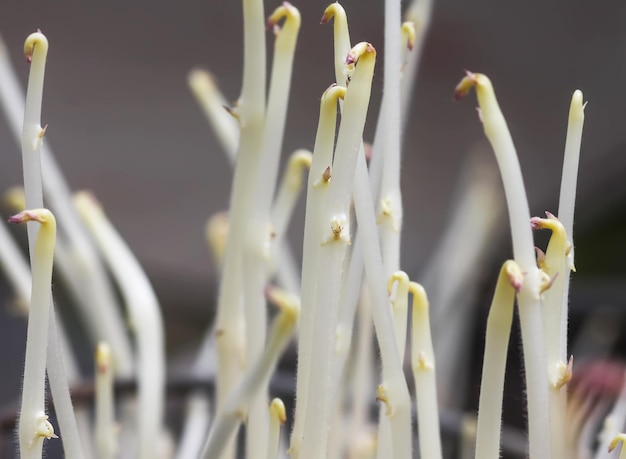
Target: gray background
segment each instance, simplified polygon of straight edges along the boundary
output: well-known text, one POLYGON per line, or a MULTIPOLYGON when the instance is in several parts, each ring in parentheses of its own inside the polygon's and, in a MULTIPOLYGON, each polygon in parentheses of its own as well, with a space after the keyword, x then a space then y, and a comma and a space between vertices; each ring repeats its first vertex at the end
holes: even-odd
MULTIPOLYGON (((237 98, 241 81, 242 32, 241 1, 162 1, 56 2, 4 0, 0 6, 0 29, 24 83, 29 70, 21 55, 24 38, 38 27, 50 38, 42 122, 49 125, 47 136, 72 187, 93 190, 152 278, 165 309, 170 344, 179 347, 194 340, 205 325, 215 296, 215 273, 202 237, 205 218, 228 207, 231 170, 186 85, 186 74, 193 66, 203 66, 215 73, 223 91, 231 101, 237 98)), ((626 89, 626 2, 569 0, 519 2, 443 0, 437 1, 405 142, 403 176, 405 211, 403 266, 410 272, 419 271, 441 229, 465 155, 484 136, 476 115, 474 96, 460 103, 452 103, 453 89, 465 68, 486 73, 492 78, 519 152, 533 214, 556 209, 569 100, 574 89, 581 88, 588 102, 581 163, 578 228, 593 228, 598 218, 618 211, 626 190, 623 178, 626 164, 623 153, 626 89)), ((331 29, 317 24, 327 1, 298 2, 303 19, 296 61, 284 153, 300 147, 312 148, 321 92, 333 81, 331 29)), ((382 58, 383 1, 344 1, 349 16, 353 41, 368 40, 378 47, 382 58)), ((0 119, 0 190, 21 182, 20 154, 4 122, 0 119)), ((366 138, 371 140, 384 75, 379 64, 366 138)), ((20 374, 21 361, 5 362, 2 356, 3 374, 20 374)), ((7 332, 1 332, 0 338, 19 355, 19 346, 7 332)), ((0 400, 13 399, 18 379, 0 394, 0 400)), ((296 248, 302 226, 300 208, 293 227, 296 248)), ((17 320, 2 318, 17 333, 24 333, 17 320)), ((266 1, 267 15, 279 3, 266 1)))

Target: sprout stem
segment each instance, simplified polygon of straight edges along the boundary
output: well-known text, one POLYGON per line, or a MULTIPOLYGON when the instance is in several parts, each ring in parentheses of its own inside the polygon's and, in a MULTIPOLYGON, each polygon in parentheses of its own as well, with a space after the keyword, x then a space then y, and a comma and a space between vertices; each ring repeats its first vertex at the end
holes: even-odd
POLYGON ((340 289, 342 282, 342 268, 350 241, 349 210, 354 174, 367 112, 376 55, 375 49, 368 43, 363 42, 356 45, 347 56, 346 64, 352 67, 358 61, 352 80, 346 93, 342 121, 340 125, 327 200, 321 218, 317 223, 322 226, 323 234, 317 262, 317 294, 315 300, 315 331, 313 336, 320 338, 313 349, 310 375, 319 380, 315 386, 309 386, 307 407, 317 406, 315 410, 307 409, 305 415, 306 434, 302 443, 302 459, 326 458, 328 441, 328 431, 331 421, 333 401, 337 388, 332 387, 333 376, 332 367, 333 340, 327 338, 333 335, 337 323, 340 289))
POLYGON ((276 318, 270 331, 267 344, 260 359, 256 360, 246 371, 242 380, 229 396, 222 410, 218 412, 203 450, 201 457, 205 459, 211 459, 220 457, 229 440, 246 416, 249 404, 259 390, 265 387, 296 326, 299 315, 299 305, 293 298, 277 289, 269 289, 268 294, 271 301, 277 304, 282 311, 276 318))
POLYGON ((382 262, 372 196, 367 175, 367 168, 364 156, 359 154, 354 182, 354 198, 356 218, 359 225, 360 241, 368 286, 372 301, 372 315, 381 356, 383 382, 379 387, 379 400, 384 402, 391 427, 391 442, 383 444, 379 442, 378 457, 411 457, 412 445, 410 399, 397 344, 385 281, 384 268, 382 262))
POLYGON ((212 128, 228 159, 231 164, 235 164, 239 138, 240 129, 237 121, 230 112, 225 109, 228 104, 226 100, 219 90, 216 83, 213 75, 208 71, 200 69, 193 69, 188 76, 188 84, 192 91, 192 93, 199 104, 207 120, 212 128))
POLYGON ((18 430, 19 436, 20 456, 24 459, 42 458, 43 439, 57 438, 45 412, 45 376, 48 335, 48 327, 52 270, 56 232, 56 222, 53 214, 46 209, 36 209, 21 212, 8 220, 13 223, 37 222, 42 225, 36 240, 32 254, 33 264, 31 303, 29 313, 22 397, 18 430))
POLYGON ((486 336, 480 392, 476 438, 476 446, 475 455, 476 459, 498 459, 500 455, 500 439, 502 412, 502 405, 507 354, 514 308, 515 292, 519 290, 523 282, 523 275, 514 261, 508 260, 502 265, 491 305, 487 322, 486 336))
POLYGON ((412 313, 412 348, 411 353, 413 374, 415 383, 416 402, 418 423, 418 434, 420 441, 420 456, 424 459, 441 459, 442 455, 439 416, 437 402, 437 392, 435 372, 435 359, 432 344, 429 319, 429 303, 424 289, 418 283, 413 282, 409 283, 409 292, 413 294, 412 313))
POLYGON ((454 98, 459 99, 467 94, 471 88, 475 86, 481 113, 481 117, 486 135, 492 145, 499 167, 505 191, 512 235, 514 258, 525 276, 523 287, 518 294, 518 302, 524 354, 529 425, 529 451, 531 459, 547 458, 550 453, 550 419, 545 414, 545 408, 548 404, 548 380, 541 312, 540 291, 540 272, 536 265, 533 240, 531 230, 527 222, 530 220, 529 208, 518 158, 505 120, 498 103, 490 80, 484 75, 467 72, 467 76, 457 85, 454 98))
POLYGON ((270 414, 269 418, 270 420, 269 435, 267 459, 279 459, 279 454, 280 436, 281 426, 285 424, 286 420, 286 411, 285 406, 281 399, 275 397, 270 404, 270 414))
POLYGON ((75 205, 86 226, 91 232, 100 251, 119 286, 137 337, 137 356, 138 364, 137 375, 139 389, 138 426, 139 458, 146 459, 156 457, 157 440, 161 435, 164 411, 165 389, 165 350, 163 324, 159 305, 155 294, 145 273, 132 253, 108 219, 94 197, 84 192, 76 194, 75 205))
POLYGON ((568 257, 568 269, 563 272, 561 317, 560 332, 560 357, 563 362, 567 359, 567 341, 569 298, 570 269, 575 271, 573 235, 573 227, 577 180, 580 151, 584 121, 584 109, 586 105, 583 101, 583 95, 580 90, 576 90, 571 99, 567 132, 559 201, 558 217, 564 228, 566 236, 569 240, 570 247, 568 257))
POLYGON ((337 100, 345 96, 346 90, 343 86, 332 85, 323 93, 320 104, 320 112, 312 162, 308 178, 304 228, 302 276, 306 281, 301 284, 302 318, 299 329, 297 378, 296 385, 296 403, 290 449, 293 456, 298 457, 304 432, 304 416, 307 411, 307 397, 311 375, 311 363, 313 347, 316 296, 318 291, 318 262, 320 242, 323 238, 323 229, 320 224, 332 173, 332 161, 337 112, 337 100))
POLYGON ((95 406, 95 429, 96 445, 99 459, 112 459, 116 456, 117 450, 117 446, 113 386, 113 374, 111 360, 111 352, 109 347, 106 343, 102 342, 97 345, 95 360, 96 385, 95 406))
MULTIPOLYGON (((243 249, 255 187, 249 185, 255 183, 259 164, 259 146, 262 142, 265 113, 265 102, 266 58, 264 8, 262 0, 243 0, 244 28, 244 63, 242 93, 237 111, 241 128, 237 156, 237 163, 232 186, 229 217, 230 221, 230 228, 220 285, 215 329, 218 359, 217 386, 217 413, 222 412, 227 398, 241 378, 244 368, 246 341, 244 336, 246 324, 242 306, 243 274, 243 249)), ((235 457, 234 438, 236 431, 232 431, 229 439, 222 439, 228 443, 223 455, 213 457, 220 459, 230 459, 235 457)))

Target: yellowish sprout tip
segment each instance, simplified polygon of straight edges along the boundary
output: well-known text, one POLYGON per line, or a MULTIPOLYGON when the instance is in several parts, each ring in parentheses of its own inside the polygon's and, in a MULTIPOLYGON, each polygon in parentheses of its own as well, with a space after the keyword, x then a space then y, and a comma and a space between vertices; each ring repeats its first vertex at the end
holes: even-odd
POLYGON ((111 366, 111 353, 110 348, 108 344, 104 342, 100 342, 97 346, 95 359, 96 361, 97 371, 100 373, 105 373, 109 371, 111 366))
POLYGON ((56 223, 55 218, 51 211, 47 209, 34 209, 32 210, 25 210, 9 218, 8 221, 11 223, 23 223, 31 221, 36 221, 43 225, 56 223))
POLYGON ((428 310, 429 306, 429 301, 425 289, 419 284, 415 282, 409 282, 409 291, 413 296, 413 310, 415 311, 416 309, 421 311, 428 310))
POLYGON ((294 152, 290 157, 287 168, 287 175, 289 186, 295 190, 299 190, 302 185, 302 173, 303 169, 310 169, 312 161, 312 152, 302 149, 294 152))
POLYGON ((360 42, 353 47, 349 52, 345 63, 350 69, 354 68, 358 60, 366 58, 376 59, 376 51, 374 47, 370 43, 366 42, 360 42))
POLYGON ((387 291, 390 296, 392 293, 394 284, 398 281, 399 285, 406 285, 407 289, 410 282, 408 275, 405 272, 400 270, 401 271, 397 271, 390 276, 387 283, 387 291))
POLYGON ((23 211, 26 207, 26 202, 25 195, 23 187, 15 186, 7 190, 4 195, 4 203, 8 206, 15 211, 23 211))
POLYGON ((24 55, 26 59, 29 64, 31 62, 35 52, 35 48, 43 51, 43 55, 46 56, 48 49, 48 41, 45 35, 38 31, 29 35, 26 39, 24 45, 24 55))
MULTIPOLYGON (((626 434, 624 433, 618 433, 613 439, 610 443, 609 446, 608 451, 609 453, 614 451, 617 446, 621 443, 623 443, 622 444, 626 443, 626 434)), ((624 447, 623 445, 621 446, 624 447)))
POLYGON ((416 37, 415 23, 412 21, 405 21, 401 27, 401 33, 404 42, 405 40, 408 50, 412 50, 414 46, 416 37))
POLYGON ((270 415, 274 418, 278 419, 281 424, 285 424, 287 419, 286 414, 286 410, 285 406, 283 402, 280 398, 275 398, 271 401, 270 408, 270 415))
POLYGON ((346 14, 344 9, 338 2, 334 2, 329 5, 324 11, 323 15, 320 21, 320 24, 325 24, 329 22, 334 18, 340 16, 345 18, 346 14))
POLYGON ((301 18, 299 10, 290 3, 285 1, 281 6, 277 7, 267 21, 267 27, 269 28, 277 25, 283 19, 289 22, 291 27, 299 28, 301 22, 301 18))

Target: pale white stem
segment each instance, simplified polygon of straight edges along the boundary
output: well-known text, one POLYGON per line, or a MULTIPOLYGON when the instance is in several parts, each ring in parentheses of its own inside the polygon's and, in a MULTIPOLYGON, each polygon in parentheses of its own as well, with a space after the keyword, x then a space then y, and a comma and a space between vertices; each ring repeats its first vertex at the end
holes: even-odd
POLYGON ((31 275, 30 267, 19 248, 6 227, 0 224, 0 263, 5 279, 7 279, 13 290, 16 296, 16 305, 21 313, 28 314, 28 306, 30 302, 31 275))
POLYGON ((580 90, 576 90, 573 94, 570 106, 562 174, 559 203, 558 217, 564 227, 566 234, 573 239, 573 228, 578 169, 584 121, 584 109, 587 103, 583 103, 583 95, 580 90))
POLYGON ((384 122, 382 149, 377 154, 384 154, 384 160, 380 193, 380 200, 378 206, 382 255, 386 275, 390 276, 400 268, 400 239, 403 215, 400 182, 400 171, 401 107, 400 75, 401 61, 401 0, 385 0, 384 55, 383 106, 384 122))
POLYGON ((278 258, 276 270, 276 279, 277 283, 288 291, 297 292, 301 291, 301 277, 300 275, 301 267, 295 257, 288 244, 284 243, 281 247, 278 248, 278 258))
POLYGON ((547 218, 532 217, 531 226, 535 229, 550 229, 552 233, 546 253, 539 261, 539 266, 548 276, 547 290, 543 293, 542 312, 546 350, 547 369, 549 381, 549 408, 550 412, 552 457, 566 457, 566 435, 567 419, 566 415, 567 391, 566 385, 572 377, 571 358, 569 363, 562 357, 564 350, 560 348, 563 342, 561 336, 563 320, 562 315, 568 313, 566 308, 567 302, 567 293, 564 289, 565 279, 569 278, 570 267, 568 257, 572 247, 561 223, 552 213, 546 212, 547 218))
POLYGON ((279 459, 279 454, 280 440, 281 426, 285 424, 286 420, 286 411, 285 406, 281 399, 275 397, 271 402, 269 410, 270 414, 269 418, 270 420, 267 459, 279 459))
POLYGON ((431 323, 437 368, 438 391, 440 406, 455 407, 463 406, 465 394, 457 388, 464 384, 469 372, 472 332, 479 286, 476 282, 475 267, 489 263, 493 253, 494 239, 501 235, 504 201, 500 191, 500 180, 496 164, 491 159, 482 156, 482 152, 471 152, 469 160, 465 163, 451 214, 439 242, 433 251, 434 257, 425 263, 426 270, 422 277, 422 284, 429 293, 429 298, 433 308, 431 312, 431 323))
POLYGON ((372 314, 381 356, 383 382, 379 387, 378 399, 384 402, 391 429, 391 440, 388 444, 379 442, 378 457, 411 457, 412 445, 410 399, 396 340, 389 302, 386 290, 384 268, 382 261, 371 191, 367 175, 367 167, 363 156, 359 154, 354 183, 354 197, 355 211, 358 224, 366 277, 372 301, 372 314))
MULTIPOLYGON (((50 310, 48 325, 47 367, 50 387, 61 432, 66 457, 81 458, 81 453, 90 449, 88 417, 85 410, 79 407, 74 411, 68 389, 68 382, 79 382, 80 374, 65 331, 62 323, 57 324, 55 315, 50 310), (81 439, 85 450, 75 449, 75 445, 81 444, 81 439)), ((10 277, 14 279, 14 287, 18 295, 18 303, 23 305, 25 314, 28 314, 30 300, 32 280, 28 265, 14 242, 7 233, 7 239, 3 245, 2 256, 16 257, 6 261, 10 263, 9 271, 13 273, 10 277)), ((23 210, 24 206, 24 193, 13 190, 11 200, 11 206, 23 210)), ((5 228, 1 227, 0 233, 6 232, 5 228)), ((56 244, 57 253, 60 245, 56 244)))
POLYGON ((259 390, 265 387, 297 324, 299 313, 299 305, 295 299, 275 290, 270 290, 268 294, 271 300, 281 308, 281 312, 275 320, 269 334, 268 341, 261 358, 252 363, 245 372, 242 380, 231 393, 226 401, 222 410, 218 412, 203 450, 201 457, 207 459, 212 459, 220 456, 239 426, 246 416, 249 404, 259 390))
POLYGON ((524 355, 529 424, 529 450, 531 459, 546 458, 550 453, 550 419, 545 414, 545 408, 548 404, 548 380, 541 312, 540 291, 540 272, 536 265, 533 239, 530 226, 529 208, 518 158, 506 122, 498 104, 491 82, 485 75, 468 73, 457 87, 455 96, 457 99, 465 95, 471 88, 475 86, 481 113, 481 117, 486 135, 492 145, 498 164, 504 185, 512 235, 514 258, 522 271, 526 273, 523 286, 518 295, 518 300, 524 355))
MULTIPOLYGON (((243 255, 245 276, 244 291, 244 308, 246 320, 246 366, 250 366, 254 362, 261 358, 266 339, 267 320, 266 301, 263 293, 266 287, 268 278, 268 259, 256 251, 257 248, 252 247, 243 255), (255 348, 250 347, 252 343, 256 344, 255 348)), ((268 401, 268 385, 260 385, 255 395, 249 403, 247 417, 245 442, 247 459, 253 459, 253 454, 259 454, 259 451, 267 451, 269 416, 267 411, 268 401)))
POLYGON ((293 211, 301 192, 303 170, 309 171, 312 161, 312 152, 302 149, 292 153, 272 208, 270 220, 273 224, 274 238, 272 245, 272 269, 277 272, 278 281, 283 287, 294 292, 300 291, 299 269, 296 264, 286 239, 287 229, 293 215, 293 211))
MULTIPOLYGON (((122 322, 110 283, 93 247, 72 208, 70 192, 61 172, 47 143, 43 141, 41 148, 41 168, 44 172, 43 183, 49 208, 58 216, 60 233, 65 231, 69 242, 67 250, 71 255, 67 257, 67 262, 57 260, 62 275, 67 280, 71 291, 80 299, 76 302, 82 310, 84 319, 90 328, 90 334, 95 343, 100 337, 110 342, 114 353, 118 372, 123 377, 132 377, 133 366, 129 341, 122 322)), ((0 39, 0 101, 10 126, 18 142, 22 141, 22 124, 24 120, 25 108, 22 88, 3 44, 0 39)), ((28 208, 43 207, 41 197, 39 201, 29 202, 28 208)), ((57 254, 59 258, 62 246, 59 240, 57 254)), ((41 184, 34 187, 41 188, 41 184)))
POLYGON ((421 59, 422 53, 431 21, 434 0, 413 0, 407 9, 403 20, 413 22, 414 34, 411 53, 407 57, 406 63, 403 67, 401 85, 401 114, 403 129, 406 125, 411 101, 421 59))
POLYGON ((324 228, 320 224, 330 181, 337 112, 337 100, 344 97, 346 91, 344 87, 333 85, 325 91, 321 98, 319 119, 312 161, 308 178, 303 243, 302 278, 307 280, 301 284, 302 318, 299 329, 296 392, 296 403, 290 449, 294 458, 298 457, 304 432, 304 416, 307 410, 307 397, 311 373, 311 357, 313 349, 315 303, 317 291, 318 256, 324 228))
POLYGON ((354 47, 348 55, 346 63, 352 66, 358 61, 352 80, 346 93, 342 121, 340 125, 327 200, 320 220, 316 223, 322 227, 323 235, 318 249, 317 274, 318 289, 315 300, 314 324, 316 341, 312 354, 310 375, 319 379, 315 386, 309 386, 307 403, 309 407, 316 406, 315 410, 307 409, 305 415, 306 434, 302 443, 302 459, 323 458, 327 455, 328 433, 332 412, 332 402, 337 389, 333 387, 332 356, 334 346, 333 339, 327 339, 333 335, 337 324, 340 289, 342 282, 342 269, 350 240, 349 218, 352 184, 368 106, 376 54, 374 48, 368 43, 362 42, 354 47))
POLYGON ((261 148, 261 156, 254 199, 255 205, 253 211, 264 217, 269 216, 278 175, 278 165, 284 137, 285 122, 290 91, 292 70, 296 44, 301 21, 299 10, 287 2, 285 2, 275 10, 268 20, 268 26, 273 26, 276 37, 267 108, 261 148), (277 24, 284 19, 282 27, 277 24))
POLYGON ((42 224, 32 252, 32 278, 31 303, 29 312, 22 396, 18 428, 20 455, 23 459, 38 459, 42 458, 43 438, 57 438, 45 412, 45 377, 48 336, 48 328, 52 271, 56 233, 56 224, 53 214, 46 209, 37 209, 22 212, 12 217, 9 221, 13 223, 36 222, 42 224))
MULTIPOLYGON (((260 154, 260 162, 256 177, 256 184, 251 211, 252 218, 248 226, 248 241, 249 247, 244 258, 244 276, 246 280, 245 313, 247 326, 246 337, 246 357, 250 363, 259 358, 265 343, 266 323, 265 299, 263 292, 269 277, 272 252, 272 233, 271 208, 277 180, 279 163, 283 140, 295 50, 301 20, 299 11, 288 2, 284 2, 269 17, 267 24, 274 27, 274 32, 276 36, 268 100, 260 154), (277 25, 284 19, 282 26, 277 25)), ((248 414, 246 442, 246 457, 251 458, 260 451, 266 451, 268 438, 267 425, 267 389, 260 389, 258 398, 253 401, 248 414)))
MULTIPOLYGON (((41 173, 41 145, 45 130, 40 124, 45 68, 48 49, 48 42, 46 37, 38 31, 27 37, 24 46, 24 53, 31 66, 30 70, 27 90, 21 141, 25 198, 26 208, 33 209, 43 208, 43 197, 41 173)), ((31 267, 33 264, 33 251, 38 230, 37 224, 30 221, 27 225, 29 246, 31 253, 31 267)))
POLYGON ((138 389, 138 424, 139 458, 155 458, 157 441, 161 434, 164 411, 165 387, 165 348, 163 324, 159 304, 148 278, 129 248, 107 218, 99 205, 91 195, 83 192, 75 195, 75 205, 79 214, 94 238, 106 263, 120 288, 137 340, 137 355, 138 367, 137 371, 138 389))
MULTIPOLYGON (((24 116, 21 137, 22 154, 24 177, 25 208, 36 209, 43 208, 43 202, 41 168, 41 148, 45 130, 40 124, 46 58, 48 49, 48 42, 43 34, 37 32, 28 36, 24 45, 24 52, 26 59, 31 65, 25 104, 23 110, 24 116)), ((50 384, 59 421, 63 430, 63 443, 66 456, 71 459, 84 457, 69 393, 68 383, 62 356, 47 359, 50 384)), ((56 326, 55 310, 52 301, 50 287, 48 282, 48 300, 51 306, 47 308, 48 319, 45 326, 53 328, 46 336, 49 341, 46 350, 61 354, 62 350, 56 326)), ((34 283, 34 260, 35 242, 39 229, 33 221, 27 224, 30 257, 34 283)), ((56 240, 56 222, 53 220, 54 234, 53 239, 56 240)), ((8 117, 14 117, 18 110, 13 109, 14 114, 8 117)), ((5 110, 10 113, 11 108, 5 110)))
MULTIPOLYGON (((577 180, 580 151, 584 121, 584 109, 586 105, 583 101, 583 93, 577 89, 573 94, 570 106, 562 174, 560 191, 558 217, 561 222, 570 241, 570 252, 568 256, 569 267, 574 270, 574 258, 573 227, 577 180)), ((570 275, 569 270, 563 273, 563 283, 562 287, 563 295, 560 335, 561 345, 561 352, 560 357, 564 362, 567 357, 568 306, 570 275)))
POLYGON ((344 9, 337 1, 329 5, 325 10, 321 19, 320 23, 323 24, 329 23, 332 19, 334 22, 333 28, 334 36, 334 64, 336 83, 341 86, 347 86, 349 82, 349 77, 351 77, 351 69, 345 66, 345 57, 351 49, 351 45, 346 13, 344 9))
POLYGON ((281 246, 283 248, 288 226, 293 214, 294 209, 301 192, 303 181, 303 171, 309 171, 312 161, 312 152, 302 149, 294 152, 290 157, 288 164, 271 210, 271 220, 273 227, 274 237, 272 249, 272 258, 275 264, 277 263, 281 246))
POLYGON ((487 322, 485 345, 481 382, 476 437, 476 446, 475 455, 476 459, 498 459, 500 455, 500 438, 502 419, 502 406, 507 355, 514 308, 515 294, 521 287, 523 280, 523 274, 514 261, 508 260, 502 265, 491 305, 487 322))
POLYGON ((329 429, 329 435, 327 453, 326 459, 341 459, 344 455, 345 445, 347 440, 346 431, 346 420, 344 414, 344 403, 346 392, 346 386, 344 385, 338 392, 334 400, 333 412, 331 422, 329 429))
MULTIPOLYGON (((216 399, 218 416, 223 410, 225 401, 242 376, 244 368, 246 342, 244 334, 246 325, 242 306, 243 274, 243 248, 245 241, 255 187, 249 185, 257 183, 257 172, 259 164, 259 149, 262 142, 265 111, 266 54, 264 9, 262 0, 243 0, 244 29, 244 63, 242 91, 237 112, 241 130, 230 202, 230 229, 220 284, 215 327, 218 363, 216 399)), ((222 440, 228 443, 222 455, 213 457, 223 459, 231 459, 235 457, 235 440, 236 429, 229 438, 222 440)))
MULTIPOLYGON (((336 329, 336 363, 334 371, 334 385, 340 384, 343 375, 346 359, 350 351, 354 321, 363 275, 363 265, 359 241, 359 234, 357 233, 348 264, 348 273, 343 280, 344 284, 341 289, 339 318, 336 329)), ((344 9, 339 3, 335 2, 330 4, 325 10, 320 23, 325 24, 333 20, 334 46, 334 64, 336 83, 339 85, 348 84, 348 78, 351 74, 345 63, 345 57, 351 49, 351 45, 346 13, 344 9)), ((341 99, 338 104, 343 110, 343 103, 341 99)), ((360 155, 364 153, 360 151, 360 155)))
POLYGON ((344 384, 342 394, 349 404, 349 410, 345 418, 343 405, 338 404, 344 400, 337 400, 337 417, 341 416, 341 420, 335 421, 344 423, 347 427, 341 431, 342 442, 338 457, 347 457, 353 459, 370 455, 375 455, 376 447, 376 436, 374 430, 374 426, 370 421, 370 412, 373 394, 375 393, 375 384, 377 372, 374 368, 373 328, 370 297, 366 285, 362 285, 361 296, 358 305, 356 327, 358 331, 354 345, 350 346, 352 338, 351 330, 343 330, 341 320, 338 326, 337 352, 339 359, 335 371, 335 384, 344 384), (350 366, 343 371, 343 364, 349 354, 350 366), (340 333, 345 335, 345 339, 340 337, 340 333), (341 362, 341 372, 337 367, 339 367, 341 362), (344 344, 339 344, 342 339, 344 344))
POLYGON ((205 227, 205 239, 218 271, 222 268, 227 241, 228 237, 229 227, 228 213, 224 211, 212 215, 207 221, 205 227))
POLYGON ((213 75, 208 71, 200 69, 193 69, 188 76, 188 84, 203 113, 213 130, 228 159, 231 164, 235 164, 239 138, 239 125, 235 117, 226 108, 229 104, 221 93, 216 83, 213 75))
POLYGON ((413 294, 411 340, 412 344, 411 353, 413 374, 415 383, 416 402, 418 423, 418 430, 420 453, 421 459, 442 459, 442 454, 439 415, 437 401, 434 352, 432 346, 429 318, 429 306, 426 292, 418 283, 410 282, 409 291, 413 294))
POLYGON ((181 433, 182 436, 179 442, 178 449, 176 455, 176 459, 185 459, 198 457, 201 451, 206 438, 210 423, 210 403, 207 394, 200 392, 190 394, 187 401, 185 421, 181 433))
POLYGON ((406 348, 406 344, 408 317, 408 301, 409 277, 404 271, 397 271, 389 277, 387 285, 387 291, 390 296, 394 294, 393 287, 397 283, 394 297, 391 301, 392 307, 392 314, 397 345, 400 355, 400 360, 404 362, 404 357, 406 348))
POLYGON ((461 423, 461 431, 459 437, 460 448, 459 459, 470 459, 474 458, 476 441, 477 427, 477 420, 475 416, 470 414, 464 414, 461 423))
POLYGON ((114 403, 113 382, 114 382, 110 348, 106 343, 102 342, 98 344, 95 355, 95 427, 95 431, 96 445, 99 459, 112 459, 116 457, 117 449, 117 440, 114 403))
MULTIPOLYGON (((62 328, 57 325, 55 314, 50 313, 48 327, 47 364, 47 372, 51 394, 55 409, 65 456, 68 459, 85 459, 89 457, 84 453, 92 449, 92 437, 81 435, 83 431, 88 435, 89 428, 86 424, 86 412, 84 407, 78 407, 74 409, 70 395, 68 382, 74 382, 80 379, 76 362, 74 361, 70 346, 62 328)), ((54 308, 51 301, 50 309, 54 308)))
POLYGON ((374 369, 373 334, 373 326, 371 310, 371 299, 365 284, 362 289, 361 299, 359 303, 358 314, 358 333, 356 339, 356 345, 353 351, 355 364, 354 365, 352 400, 352 404, 350 438, 356 438, 358 433, 364 431, 370 424, 369 420, 370 418, 371 397, 374 388, 373 381, 375 373, 374 369))

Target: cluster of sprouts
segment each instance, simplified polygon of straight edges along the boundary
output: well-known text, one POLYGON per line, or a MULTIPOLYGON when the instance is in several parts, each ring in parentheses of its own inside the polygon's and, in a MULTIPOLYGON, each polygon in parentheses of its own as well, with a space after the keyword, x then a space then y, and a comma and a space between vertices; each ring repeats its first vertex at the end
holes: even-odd
MULTIPOLYGON (((477 263, 481 253, 462 246, 482 247, 495 226, 499 210, 489 174, 473 173, 440 248, 423 285, 435 285, 433 273, 455 273, 433 297, 432 314, 425 288, 400 269, 403 208, 400 182, 402 137, 421 50, 430 21, 431 0, 412 1, 402 18, 400 0, 386 0, 382 101, 377 118, 368 113, 374 71, 379 65, 375 44, 350 42, 346 12, 337 2, 324 10, 321 23, 334 23, 334 80, 321 95, 318 126, 313 151, 297 150, 290 157, 282 179, 278 179, 293 66, 301 18, 296 6, 283 2, 266 21, 263 0, 244 0, 244 70, 241 96, 231 107, 208 72, 194 69, 189 76, 190 87, 235 169, 229 210, 209 219, 206 237, 221 273, 215 324, 207 332, 188 374, 215 382, 213 394, 199 387, 188 393, 179 435, 165 422, 166 384, 164 326, 158 301, 142 268, 91 193, 71 194, 45 140, 40 118, 48 40, 40 31, 28 36, 24 49, 31 69, 25 102, 5 52, 0 53, 0 99, 8 120, 23 149, 24 189, 12 191, 13 223, 27 222, 31 268, 0 224, 0 263, 29 319, 17 444, 21 458, 41 458, 48 440, 60 438, 67 459, 122 457, 236 459, 412 458, 441 459, 449 449, 442 440, 439 405, 450 397, 441 379, 450 385, 461 354, 442 333, 441 316, 449 316, 457 293, 471 277, 462 267, 477 263), (95 350, 93 415, 84 405, 73 408, 69 387, 82 380, 62 322, 56 320, 51 284, 53 263, 76 303, 95 350), (295 409, 288 411, 291 400, 270 399, 272 375, 289 345, 297 346, 295 409), (304 184, 306 201, 301 268, 285 234, 304 184), (274 49, 269 88, 266 94, 266 28, 273 29, 274 49), (117 394, 115 379, 136 379, 136 396, 117 394), (52 425, 46 410, 46 372, 58 425, 52 425), (372 145, 362 141, 367 119, 378 120, 372 145), (370 415, 377 401, 378 416, 370 415), (440 341, 447 351, 436 351, 440 341)), ((626 389, 622 390, 605 422, 597 448, 590 438, 599 422, 586 395, 567 392, 574 365, 567 348, 569 272, 574 271, 573 223, 578 163, 584 116, 583 93, 575 91, 571 103, 558 214, 531 218, 517 153, 490 81, 486 75, 467 72, 453 92, 457 100, 476 90, 481 124, 495 154, 505 192, 512 238, 513 258, 502 263, 487 322, 479 410, 472 418, 475 428, 463 429, 460 457, 500 458, 504 377, 515 302, 521 327, 528 422, 528 454, 531 459, 611 458, 625 437, 626 389), (534 247, 532 230, 549 229, 552 235, 545 253, 534 247)))

